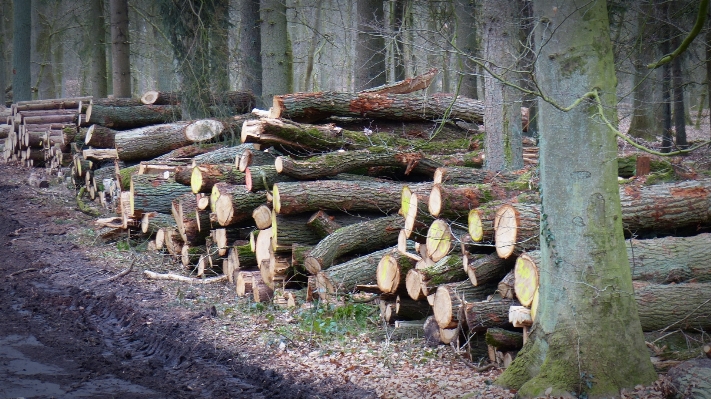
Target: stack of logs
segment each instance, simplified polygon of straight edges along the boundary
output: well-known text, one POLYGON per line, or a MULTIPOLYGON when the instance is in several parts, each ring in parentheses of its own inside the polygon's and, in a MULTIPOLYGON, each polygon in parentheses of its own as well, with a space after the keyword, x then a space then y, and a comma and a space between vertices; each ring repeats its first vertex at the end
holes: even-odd
MULTIPOLYGON (((86 186, 100 184, 107 190, 96 197, 105 198, 111 191, 119 217, 97 219, 97 223, 121 234, 127 229, 154 237, 154 249, 167 252, 202 282, 226 280, 235 285, 237 294, 291 307, 312 299, 329 300, 339 294, 363 292, 376 293, 384 321, 419 320, 429 342, 455 343, 464 332, 485 334, 493 362, 508 363, 526 339, 527 329, 535 319, 538 297, 540 199, 537 190, 537 148, 527 141, 525 170, 495 173, 483 170, 482 133, 470 127, 482 121, 483 105, 479 101, 443 94, 427 97, 407 93, 425 88, 437 71, 363 93, 303 93, 275 96, 272 111, 238 115, 226 120, 179 122, 118 132, 106 122, 89 126, 82 141, 93 148, 74 155, 73 164, 78 183, 87 172, 86 186), (219 135, 224 131, 238 132, 242 145, 194 144, 219 135), (111 151, 107 167, 97 169, 91 162, 102 159, 90 151, 111 151), (446 114, 464 124, 440 124, 429 122, 446 114)), ((628 179, 636 174, 673 174, 675 168, 668 162, 630 153, 619 158, 620 191, 625 234, 661 234, 664 238, 628 239, 629 256, 642 326, 646 332, 666 327, 711 329, 711 312, 706 304, 711 296, 711 271, 702 249, 710 245, 711 234, 693 234, 711 223, 711 180, 686 180, 644 186, 644 178, 628 179)), ((182 276, 147 273, 147 277, 186 279, 182 276)))

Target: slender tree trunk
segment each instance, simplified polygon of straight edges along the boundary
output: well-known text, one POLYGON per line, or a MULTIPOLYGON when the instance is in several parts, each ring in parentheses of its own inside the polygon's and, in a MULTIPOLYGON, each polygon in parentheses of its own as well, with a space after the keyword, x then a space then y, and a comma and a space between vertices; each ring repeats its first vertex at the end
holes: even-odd
POLYGON ((651 142, 655 141, 660 132, 660 120, 656 107, 652 100, 653 96, 656 72, 648 70, 647 65, 655 61, 656 53, 654 49, 654 44, 650 44, 648 38, 653 32, 654 27, 651 23, 652 6, 642 6, 637 16, 638 38, 635 44, 635 67, 632 117, 628 134, 633 137, 641 138, 651 142))
POLYGON ((113 96, 120 98, 127 98, 131 97, 130 49, 129 43, 128 8, 128 0, 110 0, 111 39, 112 43, 112 70, 113 96))
POLYGON ((13 60, 12 70, 13 76, 12 82, 13 88, 13 102, 24 101, 31 100, 31 78, 30 74, 31 34, 31 18, 32 12, 31 1, 25 0, 15 0, 13 3, 13 60))
MULTIPOLYGON (((711 28, 707 28, 706 39, 705 53, 706 61, 706 78, 707 90, 708 94, 707 96, 709 107, 709 123, 711 127, 711 45, 708 44, 711 43, 711 28)), ((711 19, 711 11, 710 9, 708 19, 711 19)), ((711 139, 711 131, 708 138, 711 139)), ((700 105, 701 108, 704 105, 700 105)))
POLYGON ((261 38, 262 49, 261 53, 262 67, 262 98, 267 106, 271 105, 273 96, 292 92, 292 52, 291 43, 287 29, 286 5, 283 0, 260 0, 261 38))
MULTIPOLYGON (((614 134, 599 121, 598 108, 593 104, 581 104, 565 113, 540 100, 541 138, 540 146, 541 244, 540 298, 531 337, 511 366, 497 380, 498 384, 517 389, 520 397, 571 395, 594 397, 617 397, 621 389, 650 384, 657 378, 646 348, 633 291, 630 268, 623 235, 616 162, 617 146, 614 134)), ((559 105, 567 106, 591 89, 598 89, 607 119, 615 120, 616 83, 606 1, 575 0, 562 3, 555 0, 537 0, 534 4, 536 20, 541 22, 537 29, 537 42, 547 44, 540 47, 536 76, 541 88, 559 105)))
MULTIPOLYGON (((662 89, 662 105, 663 131, 661 152, 666 153, 670 152, 673 145, 672 134, 671 88, 671 65, 667 63, 662 66, 663 70, 662 89)), ((662 3, 655 8, 658 10, 658 15, 662 25, 661 30, 662 40, 660 46, 661 54, 670 54, 670 46, 669 42, 670 30, 667 22, 669 11, 669 3, 663 0, 658 0, 662 3)))
POLYGON ((318 42, 321 35, 321 28, 322 10, 323 0, 318 0, 314 6, 316 15, 315 16, 313 31, 307 55, 307 61, 304 82, 304 91, 316 91, 317 89, 312 86, 313 75, 314 59, 318 42))
POLYGON ((90 0, 88 14, 89 14, 87 35, 86 39, 86 45, 90 46, 89 54, 91 69, 90 75, 91 89, 92 96, 99 98, 106 98, 108 94, 108 87, 106 57, 106 50, 105 39, 106 33, 104 11, 104 0, 90 0))
MULTIPOLYGON (((4 107, 6 103, 6 89, 8 85, 7 76, 7 59, 6 54, 8 51, 8 37, 6 24, 4 20, 0 27, 0 107, 4 107)), ((0 14, 2 14, 4 19, 10 19, 7 17, 7 11, 6 2, 2 1, 0 4, 0 14)))
POLYGON ((406 10, 408 6, 408 0, 394 0, 392 4, 393 6, 391 16, 391 27, 393 34, 393 65, 394 75, 391 80, 394 81, 399 81, 405 79, 406 71, 406 60, 404 54, 404 44, 405 36, 404 32, 407 28, 405 16, 406 10))
POLYGON ((229 70, 230 54, 228 42, 228 32, 230 28, 229 13, 229 0, 215 0, 215 22, 210 31, 210 49, 211 85, 213 93, 223 93, 229 91, 230 87, 229 70))
MULTIPOLYGON (((684 88, 682 72, 682 56, 673 58, 672 65, 673 101, 674 112, 675 142, 677 148, 683 149, 688 147, 686 136, 686 122, 685 115, 684 92, 684 88)), ((681 32, 673 32, 671 39, 672 48, 677 49, 681 42, 679 35, 684 34, 681 32)))
POLYGON ((358 0, 356 5, 357 9, 357 36, 355 46, 355 89, 358 91, 386 84, 385 42, 380 30, 383 26, 384 22, 383 0, 358 0))
MULTIPOLYGON (((261 43, 259 8, 260 2, 257 0, 249 0, 240 2, 240 11, 241 27, 240 40, 238 45, 239 53, 238 61, 241 63, 241 70, 242 88, 251 90, 254 94, 257 100, 257 106, 261 108, 266 107, 262 100, 262 84, 261 43)), ((267 110, 271 105, 266 105, 267 110)))
POLYGON ((456 46, 461 52, 458 56, 458 71, 460 75, 461 81, 459 85, 459 94, 474 99, 478 99, 477 88, 476 64, 471 62, 469 58, 477 56, 478 52, 478 44, 477 46, 478 33, 475 21, 475 0, 455 0, 456 32, 456 46))
MULTIPOLYGON (((521 108, 522 94, 516 89, 510 88, 487 72, 485 76, 485 110, 484 123, 486 134, 485 148, 486 152, 485 168, 489 170, 516 170, 523 167, 523 161, 521 117, 521 108)), ((520 18, 517 12, 516 2, 505 0, 485 0, 481 11, 482 31, 484 33, 483 54, 489 68, 504 80, 517 83, 519 78, 517 73, 513 72, 517 68, 520 51, 517 28, 520 18)))

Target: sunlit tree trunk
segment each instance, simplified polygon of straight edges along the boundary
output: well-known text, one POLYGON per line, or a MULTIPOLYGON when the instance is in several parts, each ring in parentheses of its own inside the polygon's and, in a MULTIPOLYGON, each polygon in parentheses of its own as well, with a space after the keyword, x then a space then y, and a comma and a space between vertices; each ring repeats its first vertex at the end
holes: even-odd
POLYGON ((359 0, 356 5, 357 9, 357 36, 355 46, 355 87, 356 91, 378 86, 386 84, 385 42, 380 30, 383 26, 384 20, 383 0, 359 0))
POLYGON ((13 3, 13 63, 12 68, 13 102, 31 100, 31 75, 30 71, 31 67, 30 63, 31 45, 31 18, 32 12, 31 1, 25 0, 15 0, 13 3))
POLYGON ((128 16, 128 4, 127 0, 110 0, 111 42, 112 40, 112 74, 113 96, 120 98, 127 98, 131 97, 130 49, 129 41, 128 16))
MULTIPOLYGON (((485 150, 486 154, 485 168, 489 170, 514 170, 523 168, 521 112, 522 94, 519 90, 506 85, 486 71, 485 75, 485 106, 484 123, 486 134, 485 150)), ((518 29, 520 17, 515 2, 507 0, 483 0, 480 14, 483 38, 483 57, 490 70, 501 78, 515 84, 519 84, 519 75, 516 71, 518 67, 520 52, 518 29)))
MULTIPOLYGON (((264 109, 265 105, 262 101, 262 75, 261 52, 261 39, 259 18, 259 0, 240 1, 240 33, 238 47, 238 59, 241 64, 240 66, 242 86, 238 86, 238 88, 250 89, 254 94, 259 106, 264 109)), ((268 110, 271 104, 265 106, 268 110)))
MULTIPOLYGON (((634 297, 630 267, 624 243, 617 173, 617 143, 614 133, 602 123, 596 104, 586 100, 568 112, 563 112, 544 101, 540 101, 540 149, 541 241, 540 297, 531 337, 511 366, 497 380, 498 384, 517 389, 519 397, 553 396, 618 397, 621 389, 650 384, 657 378, 645 344, 634 297)), ((539 24, 536 35, 540 50, 535 74, 541 88, 556 104, 567 106, 591 90, 598 89, 607 120, 615 120, 616 82, 606 2, 598 0, 536 0, 533 11, 539 24)))
POLYGON ((292 53, 291 44, 287 27, 286 7, 283 0, 260 0, 262 77, 262 98, 267 106, 271 106, 273 96, 292 92, 293 79, 292 72, 292 53))

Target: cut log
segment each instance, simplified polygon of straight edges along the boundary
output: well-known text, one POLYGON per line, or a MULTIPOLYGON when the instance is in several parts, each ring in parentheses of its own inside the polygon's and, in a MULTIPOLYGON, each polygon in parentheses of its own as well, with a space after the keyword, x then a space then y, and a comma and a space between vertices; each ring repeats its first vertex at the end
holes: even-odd
POLYGON ((337 174, 377 166, 407 166, 406 174, 415 169, 420 161, 425 158, 419 153, 395 151, 386 147, 374 146, 367 149, 352 151, 337 151, 317 156, 304 160, 295 160, 289 157, 278 156, 274 163, 277 172, 301 180, 315 180, 337 175, 337 174))
POLYGON ((402 184, 359 182, 336 180, 320 180, 316 181, 278 183, 273 186, 273 209, 280 214, 293 214, 318 211, 318 209, 352 211, 390 212, 399 209, 402 184))
POLYGON ((533 189, 538 186, 529 170, 523 169, 515 172, 495 171, 484 170, 474 167, 452 166, 438 168, 435 172, 433 179, 434 183, 438 184, 457 185, 483 184, 496 183, 500 184, 504 183, 519 182, 530 182, 531 186, 527 189, 533 189))
POLYGON ((102 161, 119 159, 119 152, 115 149, 83 149, 82 152, 82 157, 87 160, 100 162, 102 161))
POLYGON ((429 316, 425 321, 423 328, 425 343, 430 347, 436 347, 442 344, 441 339, 440 332, 440 328, 434 316, 429 316))
POLYGON ((449 283, 461 281, 466 278, 466 274, 462 267, 461 257, 450 255, 430 265, 419 263, 416 268, 410 270, 406 279, 406 286, 408 293, 413 300, 419 300, 435 292, 438 286, 449 283))
POLYGON ((175 227, 176 225, 175 221, 172 215, 156 212, 147 212, 143 214, 141 221, 141 231, 145 234, 154 235, 152 234, 157 234, 158 231, 167 227, 175 227))
POLYGON ((235 271, 243 269, 257 268, 256 254, 252 250, 249 242, 242 244, 242 240, 238 241, 235 241, 229 249, 228 254, 229 269, 235 271))
MULTIPOLYGON (((404 255, 398 250, 386 253, 379 261, 376 272, 376 278, 378 287, 383 293, 390 294, 396 294, 402 287, 406 287, 406 277, 409 271, 415 267, 416 261, 409 257, 404 255)), ((411 242, 410 246, 414 247, 414 242, 411 242)))
POLYGON ((540 262, 540 252, 535 251, 522 254, 517 258, 514 273, 515 282, 514 287, 515 293, 517 298, 523 306, 528 307, 532 305, 534 296, 539 284, 538 265, 540 262))
POLYGON ((339 93, 335 92, 317 92, 315 93, 298 93, 274 96, 270 117, 275 118, 287 118, 300 121, 311 122, 322 120, 330 116, 363 117, 374 119, 381 119, 403 121, 423 121, 438 120, 446 117, 472 122, 482 122, 484 106, 482 102, 461 96, 457 97, 451 94, 444 93, 425 97, 420 95, 404 94, 339 93))
POLYGON ((460 218, 466 217, 469 212, 482 204, 496 200, 507 200, 520 194, 523 188, 525 189, 519 181, 508 183, 494 184, 445 185, 439 184, 434 184, 429 198, 428 207, 429 212, 436 217, 441 217, 453 220, 460 218))
MULTIPOLYGON (((219 105, 229 109, 229 111, 238 114, 249 112, 253 109, 256 103, 253 93, 247 90, 242 91, 230 91, 222 93, 216 93, 211 96, 211 101, 207 106, 215 106, 219 105)), ((179 105, 181 101, 181 93, 175 92, 148 91, 143 94, 140 100, 141 103, 147 105, 179 105)))
POLYGON ((221 182, 237 185, 245 185, 245 174, 239 171, 231 164, 225 164, 203 164, 192 168, 190 183, 191 188, 193 193, 210 193, 215 184, 221 182))
POLYGON ((272 165, 264 165, 260 166, 251 166, 246 169, 245 173, 245 184, 249 191, 257 191, 266 190, 271 191, 275 183, 282 182, 292 182, 296 180, 289 176, 281 175, 277 173, 276 168, 272 165))
POLYGON ((424 74, 391 83, 360 91, 360 93, 387 94, 405 94, 420 90, 426 89, 430 84, 439 71, 437 68, 431 68, 424 74))
POLYGON ((95 105, 91 107, 91 111, 87 111, 87 115, 86 122, 100 125, 114 129, 129 129, 158 124, 163 124, 181 120, 181 112, 180 107, 167 105, 145 105, 129 107, 116 107, 95 105))
POLYGON ((471 283, 476 286, 498 281, 504 277, 507 273, 513 267, 514 263, 511 259, 502 259, 495 253, 491 254, 483 255, 467 254, 467 264, 465 264, 465 269, 471 283))
POLYGON ((627 252, 632 272, 633 279, 659 283, 676 283, 689 281, 700 282, 711 282, 711 262, 708 262, 708 248, 711 248, 711 233, 703 233, 694 236, 686 237, 667 237, 643 240, 631 239, 626 241, 627 252))
POLYGON ((265 229, 271 227, 272 219, 272 208, 268 205, 264 204, 257 207, 252 213, 252 217, 258 230, 265 229))
POLYGON ((360 131, 350 131, 330 125, 325 126, 302 124, 287 120, 267 118, 256 120, 245 121, 241 131, 241 139, 243 143, 259 143, 285 149, 294 152, 314 152, 367 149, 373 147, 373 143, 396 150, 401 149, 416 149, 420 151, 445 154, 467 151, 471 145, 470 138, 453 139, 440 141, 415 138, 405 138, 397 135, 382 132, 365 134, 360 131))
POLYGON ((443 219, 436 219, 431 225, 427 233, 426 248, 426 254, 432 261, 436 262, 448 255, 451 251, 459 252, 461 248, 460 245, 454 245, 460 243, 460 237, 462 237, 467 233, 462 230, 455 228, 453 229, 449 223, 443 219))
POLYGON ((243 270, 238 272, 237 277, 235 284, 236 288, 236 295, 241 298, 247 295, 252 294, 253 286, 253 282, 255 278, 261 279, 261 275, 260 275, 258 270, 243 270))
POLYGON ((486 343, 494 347, 500 351, 514 351, 522 348, 524 338, 522 333, 517 331, 511 331, 496 327, 487 329, 485 337, 486 343))
MULTIPOLYGON (((433 312, 436 320, 440 328, 451 328, 456 327, 459 321, 465 321, 460 315, 460 309, 463 305, 467 305, 473 301, 479 300, 486 295, 480 287, 473 287, 468 280, 464 282, 440 285, 435 292, 433 307, 433 312)), ((505 309, 506 315, 506 321, 508 321, 508 304, 505 309)), ((485 326, 488 327, 496 327, 497 325, 485 326)), ((507 301, 509 305, 511 301, 507 301)), ((474 331, 478 330, 475 327, 474 331)))
POLYGON ((20 101, 12 105, 16 112, 22 111, 39 110, 64 109, 69 109, 78 110, 79 104, 83 102, 88 102, 92 100, 92 96, 85 96, 83 97, 52 99, 20 101))
POLYGON ((252 286, 252 290, 253 298, 254 302, 258 303, 263 302, 268 302, 273 299, 274 291, 273 289, 266 285, 262 279, 261 275, 254 275, 253 273, 252 278, 253 279, 252 286))
POLYGON ((22 118, 22 122, 26 125, 35 124, 77 124, 77 113, 71 113, 73 114, 59 115, 55 114, 45 115, 30 116, 22 118))
POLYGON ((329 235, 314 246, 305 260, 305 269, 313 274, 330 267, 337 258, 348 253, 366 249, 370 250, 382 248, 397 243, 398 236, 404 222, 402 216, 394 215, 346 226, 329 235))
POLYGON ((175 182, 174 179, 165 179, 159 176, 143 175, 132 175, 130 182, 130 210, 131 214, 135 214, 135 210, 141 210, 145 212, 149 212, 153 211, 163 213, 171 213, 172 209, 172 201, 178 196, 190 192, 190 188, 175 182))
POLYGON ((325 212, 321 210, 314 214, 310 217, 306 224, 312 231, 320 237, 323 238, 333 233, 340 228, 343 227, 340 223, 336 222, 333 217, 330 216, 325 212))
MULTIPOLYGON (((236 166, 240 171, 244 172, 247 168, 251 166, 274 165, 276 157, 273 153, 259 150, 254 148, 252 149, 246 150, 236 157, 234 161, 236 166)), ((255 144, 248 143, 250 144, 241 144, 244 145, 255 146, 255 144)))
POLYGON ((505 327, 509 326, 509 308, 519 304, 512 300, 495 300, 491 301, 470 302, 463 305, 460 311, 460 320, 464 321, 471 332, 479 332, 487 330, 488 328, 505 327))
POLYGON ((300 244, 311 245, 318 243, 321 238, 311 229, 307 225, 310 216, 305 215, 297 215, 285 216, 276 214, 276 212, 272 212, 271 233, 272 231, 271 246, 275 250, 288 247, 291 251, 291 246, 296 243, 300 244))
POLYGON ((118 132, 110 128, 99 125, 94 124, 89 127, 85 136, 84 141, 86 145, 98 148, 115 148, 115 136, 118 132))
POLYGON ((247 152, 254 150, 254 144, 239 144, 241 145, 220 148, 194 156, 193 161, 195 165, 212 164, 233 163, 236 157, 238 157, 247 152))
MULTIPOLYGON (((122 107, 140 106, 144 104, 138 99, 130 98, 94 98, 89 101, 88 107, 89 104, 101 106, 122 107)), ((81 103, 84 105, 85 101, 81 103)))
POLYGON ((170 273, 164 274, 156 273, 145 269, 144 273, 144 277, 148 279, 161 280, 168 280, 184 282, 194 284, 206 284, 222 282, 226 282, 228 277, 224 276, 220 276, 208 278, 195 278, 178 275, 170 273))
POLYGON ((421 199, 430 197, 432 185, 428 184, 425 185, 422 184, 418 185, 407 185, 402 188, 401 195, 401 205, 400 212, 405 218, 404 229, 406 238, 409 238, 418 225, 421 227, 427 226, 433 222, 434 220, 427 211, 427 203, 421 199))
POLYGON ((380 259, 384 256, 393 252, 394 248, 390 247, 385 249, 379 250, 364 256, 358 257, 349 261, 332 266, 317 273, 318 286, 321 287, 320 295, 323 300, 330 294, 334 294, 338 293, 343 294, 353 292, 358 285, 374 284, 376 281, 376 272, 380 259))
POLYGON ((155 91, 151 90, 144 93, 140 100, 142 104, 149 105, 180 105, 180 93, 176 92, 169 92, 155 91))
POLYGON ((711 283, 687 283, 666 285, 646 283, 637 281, 634 284, 636 302, 643 331, 654 331, 662 329, 703 330, 708 330, 711 326, 711 283))
POLYGON ((516 297, 515 290, 515 275, 513 271, 511 271, 505 275, 497 285, 497 291, 503 299, 513 299, 516 297))
MULTIPOLYGON (((206 246, 191 246, 188 244, 184 244, 181 249, 181 255, 180 259, 183 266, 188 267, 197 265, 201 257, 205 254, 206 250, 206 246)), ((229 282, 229 275, 228 280, 229 282)))
POLYGON ((171 207, 171 213, 174 219, 174 222, 180 235, 184 242, 193 246, 205 244, 205 238, 209 235, 209 212, 198 210, 195 195, 191 193, 185 193, 172 200, 171 207), (202 228, 204 225, 208 228, 202 228))
POLYGON ((494 226, 495 233, 494 238, 497 254, 502 258, 506 259, 513 255, 517 255, 527 250, 535 249, 538 247, 540 211, 540 206, 533 204, 507 204, 498 208, 496 212, 494 226))
POLYGON ((262 192, 253 193, 247 190, 245 186, 241 185, 231 185, 227 183, 218 183, 213 186, 212 197, 216 198, 214 211, 217 215, 217 221, 222 226, 227 226, 238 223, 242 221, 249 220, 253 211, 259 206, 267 202, 266 193, 262 192))

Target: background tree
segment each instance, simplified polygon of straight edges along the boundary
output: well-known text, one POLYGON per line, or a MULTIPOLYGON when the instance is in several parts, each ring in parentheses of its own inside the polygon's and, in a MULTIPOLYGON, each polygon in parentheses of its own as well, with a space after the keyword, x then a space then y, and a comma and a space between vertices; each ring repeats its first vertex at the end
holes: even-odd
POLYGON ((112 43, 112 72, 113 94, 117 98, 131 97, 131 82, 130 59, 128 6, 127 0, 110 0, 111 39, 112 43))
POLYGON ((84 39, 88 48, 87 57, 90 63, 89 70, 89 78, 91 89, 91 95, 100 98, 106 97, 108 93, 108 85, 106 59, 106 46, 105 39, 106 35, 104 9, 104 0, 89 0, 88 15, 89 13, 88 24, 86 31, 86 35, 84 39))
MULTIPOLYGON (((521 112, 522 94, 520 90, 504 84, 487 71, 484 75, 485 92, 484 99, 485 108, 484 115, 486 161, 485 168, 489 170, 517 170, 523 167, 521 112)), ((516 2, 505 0, 483 0, 480 12, 482 34, 482 52, 488 69, 505 81, 518 82, 519 78, 518 70, 520 54, 518 31, 520 18, 516 2)))
POLYGON ((12 8, 12 1, 6 0, 0 0, 0 106, 4 106, 7 99, 6 93, 8 90, 10 82, 8 78, 11 75, 8 73, 9 67, 8 58, 11 59, 12 41, 12 35, 10 31, 12 28, 12 19, 13 15, 12 8))
POLYGON ((562 3, 554 0, 536 0, 534 4, 534 16, 540 23, 536 35, 539 53, 536 65, 536 79, 550 101, 565 106, 587 96, 592 89, 600 93, 598 98, 585 100, 565 112, 545 101, 539 102, 540 134, 541 249, 540 297, 538 310, 530 339, 511 366, 500 377, 496 383, 517 389, 521 397, 576 394, 591 397, 618 396, 620 389, 649 384, 657 379, 645 345, 634 297, 630 268, 624 243, 617 174, 617 145, 615 135, 600 120, 602 116, 615 121, 616 84, 606 1, 575 0, 562 3))
POLYGON ((287 27, 286 5, 280 0, 260 0, 261 39, 262 81, 262 99, 267 106, 271 106, 273 96, 292 92, 293 79, 292 72, 292 55, 291 44, 287 27))
POLYGON ((13 5, 13 57, 12 70, 13 102, 31 100, 31 66, 30 62, 31 42, 31 23, 32 9, 30 1, 22 0, 14 0, 13 5))
POLYGON ((257 107, 266 107, 261 103, 262 91, 261 41, 259 8, 260 4, 259 0, 241 1, 239 5, 240 27, 240 34, 238 44, 237 58, 239 74, 239 82, 238 87, 251 90, 254 94, 258 102, 257 107))
POLYGON ((378 86, 386 83, 385 52, 385 42, 381 32, 384 19, 383 1, 379 0, 365 0, 356 2, 357 12, 357 38, 355 42, 355 91, 378 86))
POLYGON ((475 9, 475 1, 471 0, 455 0, 454 5, 456 22, 456 46, 461 53, 457 54, 457 66, 460 73, 461 80, 459 84, 459 94, 466 97, 477 99, 478 95, 477 91, 478 89, 476 73, 477 69, 476 65, 470 59, 479 55, 478 50, 478 32, 476 28, 475 9))

